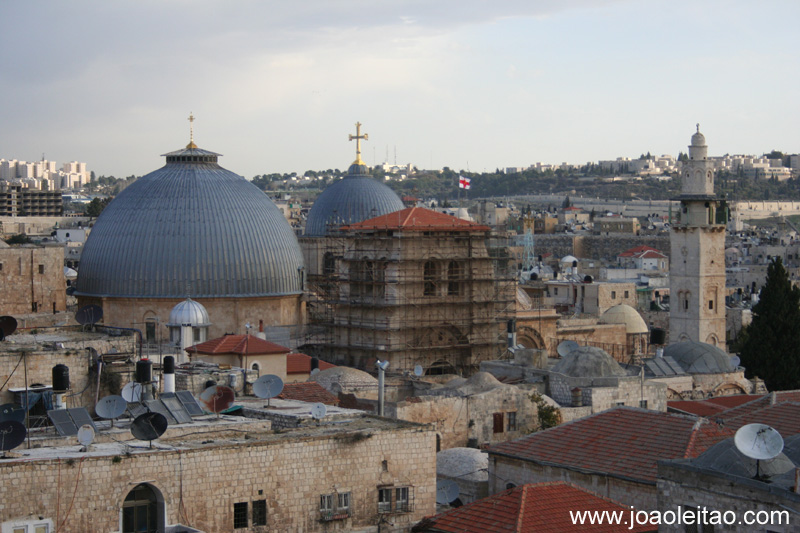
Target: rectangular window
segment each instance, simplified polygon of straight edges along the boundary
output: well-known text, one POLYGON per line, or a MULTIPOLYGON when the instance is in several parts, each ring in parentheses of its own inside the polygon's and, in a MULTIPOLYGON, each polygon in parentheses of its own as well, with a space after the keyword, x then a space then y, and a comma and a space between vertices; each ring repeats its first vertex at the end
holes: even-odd
POLYGON ((395 510, 398 512, 409 512, 409 487, 401 487, 396 489, 396 501, 395 510))
POLYGON ((624 298, 629 298, 629 291, 625 290, 627 291, 624 291, 624 298))
POLYGON ((684 310, 688 310, 689 303, 688 298, 684 300, 684 310))
POLYGON ((334 509, 333 504, 333 494, 320 495, 320 511, 324 513, 325 512, 333 512, 334 509))
POLYGON ((648 405, 648 401, 646 400, 640 400, 639 405, 640 409, 641 408, 647 409, 648 405))
POLYGON ((510 431, 516 431, 517 429, 517 413, 515 412, 508 412, 507 415, 507 430, 510 431))
POLYGON ((248 528, 248 502, 238 502, 234 503, 233 516, 233 529, 248 528))
POLYGON ((384 488, 378 490, 378 513, 386 513, 391 512, 392 508, 392 488, 384 488))
POLYGON ((145 336, 147 344, 155 344, 156 340, 156 323, 152 321, 145 321, 145 336))
POLYGON ((38 267, 39 274, 44 274, 44 265, 40 264, 38 267))
POLYGON ((556 287, 554 287, 553 291, 554 295, 558 295, 558 288, 556 287))
POLYGON ((345 514, 345 513, 349 514, 350 502, 350 493, 349 492, 345 493, 339 493, 338 495, 337 510, 337 514, 345 514))
POLYGON ((3 268, 3 263, 0 263, 0 272, 2 272, 3 268))
POLYGON ((504 421, 504 413, 493 413, 493 433, 497 434, 498 433, 503 433, 504 421))
POLYGON ((709 300, 708 306, 709 310, 713 310, 714 308, 714 304, 713 300, 709 300))
POLYGON ((267 504, 266 500, 257 500, 253 501, 252 514, 252 526, 263 526, 267 525, 267 504))
POLYGON ((615 291, 611 291, 611 299, 616 299, 616 293, 615 291))

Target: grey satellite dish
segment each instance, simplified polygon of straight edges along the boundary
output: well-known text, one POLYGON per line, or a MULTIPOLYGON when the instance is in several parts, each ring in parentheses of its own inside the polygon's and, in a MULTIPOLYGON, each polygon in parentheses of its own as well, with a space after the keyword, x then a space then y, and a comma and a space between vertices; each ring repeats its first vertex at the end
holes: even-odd
POLYGON ((736 433, 734 437, 734 442, 737 449, 746 456, 758 460, 766 460, 773 459, 783 451, 784 442, 778 431, 768 425, 755 423, 742 426, 736 433))
POLYGON ((327 412, 327 408, 325 404, 321 403, 315 403, 311 409, 311 413, 312 417, 316 420, 320 420, 326 416, 327 412))
POLYGON ((140 383, 130 382, 124 386, 121 393, 123 399, 130 403, 140 402, 142 399, 142 387, 140 383))
POLYGON ((560 342, 557 348, 557 352, 559 356, 564 357, 566 356, 574 350, 579 347, 578 343, 572 340, 567 340, 560 342))
POLYGON ((424 371, 423 367, 419 364, 416 364, 414 368, 414 375, 418 377, 420 377, 423 375, 424 371))
POLYGON ((460 493, 460 487, 452 480, 444 479, 437 481, 436 489, 436 503, 442 505, 448 505, 457 499, 460 493))
POLYGON ((731 364, 734 368, 738 368, 741 362, 741 361, 740 357, 736 356, 731 356, 730 360, 731 364))
POLYGON ((316 369, 312 369, 310 373, 310 376, 314 376, 320 372, 320 369, 318 368, 314 368, 316 369))
POLYGON ((11 420, 23 423, 25 419, 26 413, 25 409, 14 404, 9 403, 7 404, 0 405, 0 422, 5 421, 11 420))
POLYGON ((222 385, 216 385, 205 389, 200 395, 199 400, 209 412, 217 413, 218 414, 230 408, 233 404, 235 400, 235 392, 229 387, 222 385))
POLYGON ((111 395, 105 397, 98 401, 97 405, 95 407, 96 414, 102 418, 107 419, 114 419, 122 415, 125 411, 127 407, 127 401, 121 396, 115 395, 111 395))
POLYGON ((86 424, 81 426, 78 430, 77 435, 77 440, 82 446, 87 447, 94 441, 95 433, 94 428, 90 425, 86 424))
POLYGON ((263 375, 253 385, 253 391, 256 396, 263 399, 273 398, 279 395, 283 390, 284 384, 280 377, 275 375, 263 375))
POLYGON ((4 452, 15 448, 24 442, 27 434, 27 430, 23 424, 14 420, 9 420, 0 422, 0 450, 4 452))
POLYGON ((142 441, 150 441, 152 446, 152 441, 160 437, 166 431, 168 424, 166 417, 160 413, 154 412, 147 412, 137 417, 131 424, 130 431, 135 438, 142 441))
POLYGON ((78 323, 82 325, 94 325, 102 319, 103 315, 103 311, 101 307, 96 305, 88 305, 79 309, 76 313, 75 318, 78 323))
POLYGON ((18 325, 17 321, 14 317, 8 316, 0 316, 0 341, 14 333, 16 330, 18 325))

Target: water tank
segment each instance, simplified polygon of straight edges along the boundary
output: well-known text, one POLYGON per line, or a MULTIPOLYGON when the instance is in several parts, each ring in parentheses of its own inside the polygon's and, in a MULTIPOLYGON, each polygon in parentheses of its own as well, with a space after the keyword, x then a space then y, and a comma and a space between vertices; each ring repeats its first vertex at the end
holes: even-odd
POLYGON ((583 282, 589 284, 593 282, 593 279, 591 275, 586 275, 584 278, 583 282))
POLYGON ((70 389, 69 368, 63 364, 58 364, 53 367, 52 372, 53 391, 66 391, 70 389))
POLYGON ((136 363, 136 371, 135 373, 136 377, 135 381, 139 383, 148 383, 152 382, 152 362, 148 359, 142 359, 136 363))
POLYGON ((163 364, 163 372, 166 374, 175 374, 175 361, 173 356, 169 355, 164 357, 163 364))

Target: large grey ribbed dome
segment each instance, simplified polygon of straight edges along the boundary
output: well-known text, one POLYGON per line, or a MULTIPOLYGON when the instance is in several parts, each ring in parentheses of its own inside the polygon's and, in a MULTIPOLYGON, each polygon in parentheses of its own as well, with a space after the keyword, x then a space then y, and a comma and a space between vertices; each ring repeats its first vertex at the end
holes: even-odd
POLYGON ((168 154, 165 166, 137 180, 108 205, 97 220, 83 249, 75 295, 96 297, 173 298, 247 297, 298 294, 302 292, 303 259, 295 234, 281 212, 266 195, 246 179, 217 165, 217 154, 191 146, 168 154))
POLYGON ((404 205, 396 193, 387 186, 373 179, 367 172, 367 166, 354 164, 350 168, 347 176, 327 187, 315 201, 308 215, 304 235, 309 236, 325 236, 331 227, 355 223, 403 209, 404 205))

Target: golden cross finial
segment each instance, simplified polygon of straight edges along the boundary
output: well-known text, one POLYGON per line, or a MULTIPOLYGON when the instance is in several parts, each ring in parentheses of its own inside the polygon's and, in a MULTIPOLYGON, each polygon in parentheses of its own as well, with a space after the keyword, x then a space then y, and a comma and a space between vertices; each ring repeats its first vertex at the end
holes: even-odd
POLYGON ((192 112, 191 111, 188 119, 190 123, 190 142, 187 146, 186 148, 189 149, 196 149, 197 147, 193 141, 193 123, 195 119, 192 112))
POLYGON ((357 141, 356 148, 356 159, 353 164, 358 165, 365 165, 361 158, 361 140, 368 140, 368 134, 361 135, 360 131, 362 123, 358 122, 354 125, 356 125, 356 135, 349 134, 349 140, 351 141, 355 139, 357 141))

